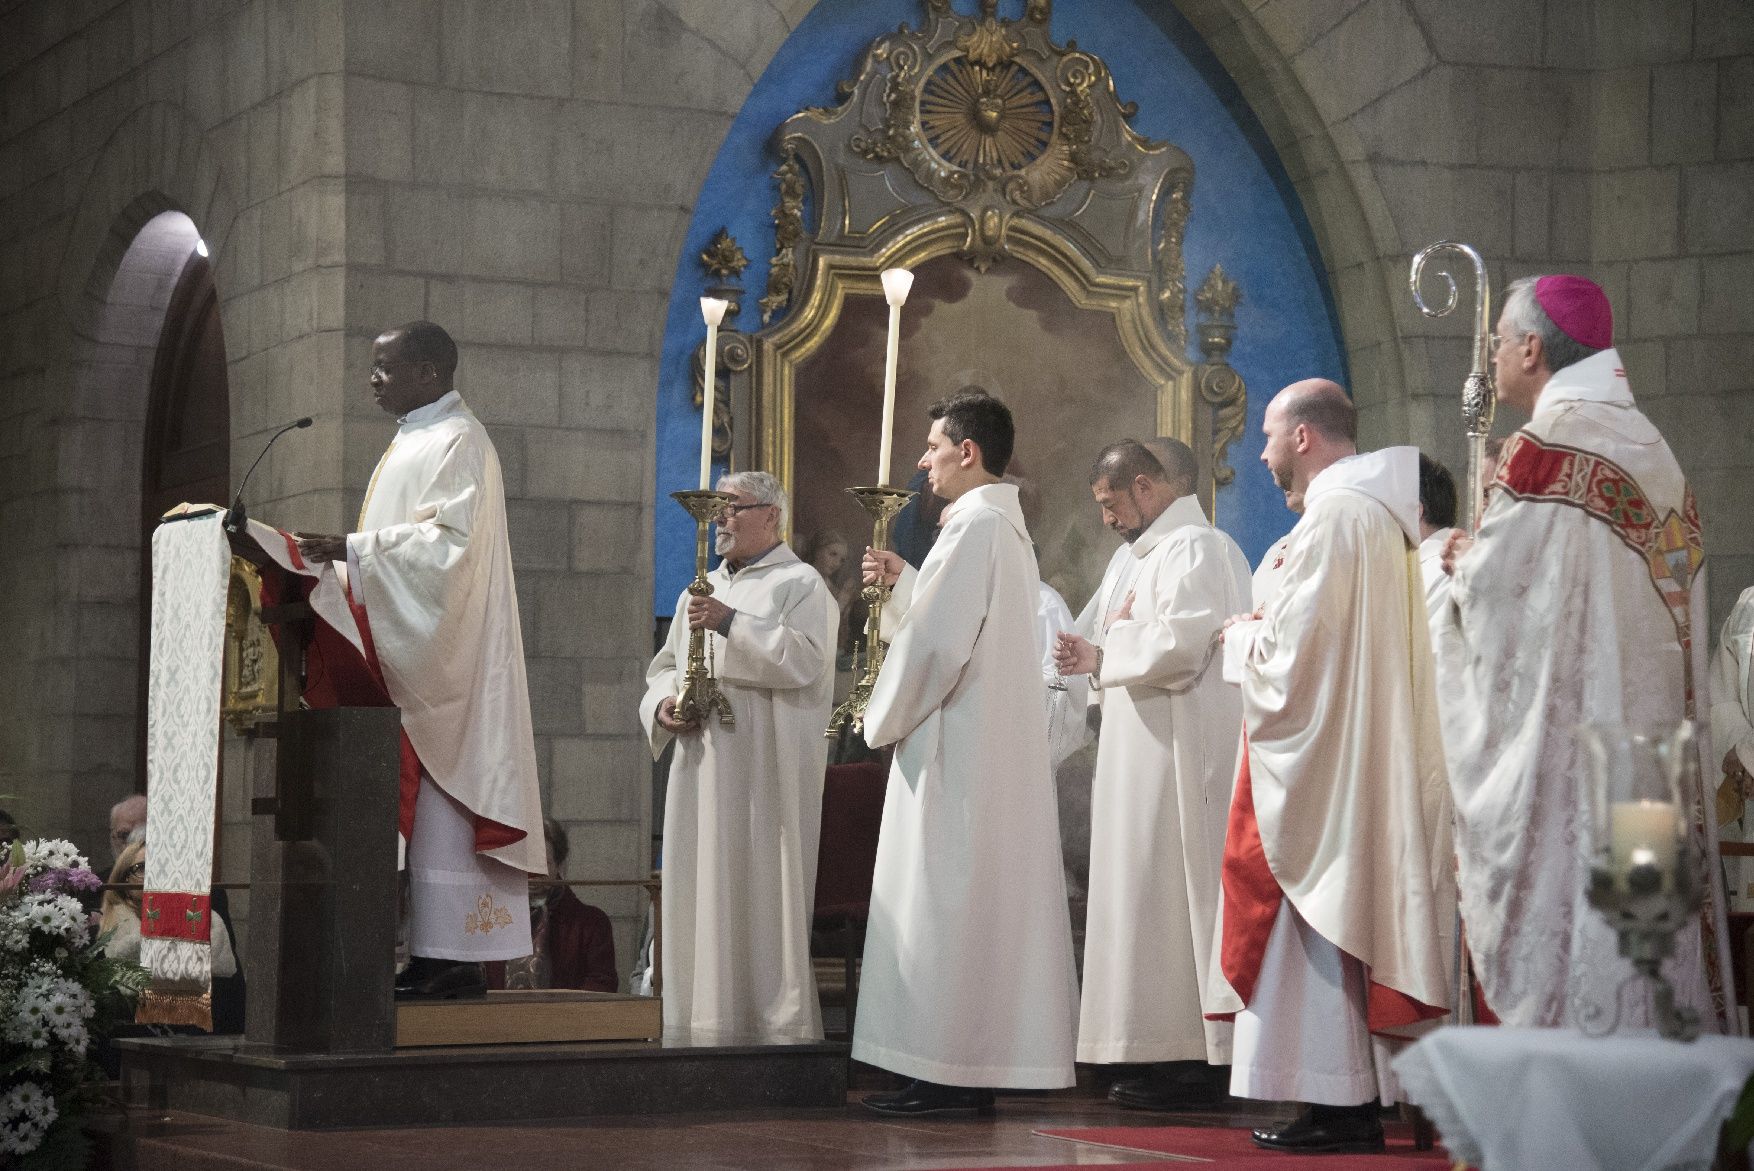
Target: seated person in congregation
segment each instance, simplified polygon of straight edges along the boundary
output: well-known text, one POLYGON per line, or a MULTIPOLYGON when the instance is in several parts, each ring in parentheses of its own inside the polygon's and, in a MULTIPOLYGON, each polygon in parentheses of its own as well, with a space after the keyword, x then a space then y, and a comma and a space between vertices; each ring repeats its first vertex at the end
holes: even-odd
MULTIPOLYGON (((488 987, 493 990, 560 988, 612 993, 618 990, 619 982, 611 923, 603 909, 582 902, 571 888, 561 885, 546 886, 532 882, 530 900, 532 954, 522 958, 484 963, 488 987)), ((570 847, 565 828, 551 816, 543 819, 547 853, 547 878, 557 884, 562 878, 570 847)))

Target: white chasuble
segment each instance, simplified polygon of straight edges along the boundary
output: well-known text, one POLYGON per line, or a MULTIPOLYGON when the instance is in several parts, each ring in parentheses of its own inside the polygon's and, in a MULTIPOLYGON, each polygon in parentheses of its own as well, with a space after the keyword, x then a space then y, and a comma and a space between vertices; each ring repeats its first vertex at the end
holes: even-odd
POLYGON ((426 780, 453 801, 467 831, 459 835, 446 828, 453 815, 416 800, 413 823, 426 814, 443 819, 432 836, 404 827, 407 842, 422 838, 409 863, 411 885, 410 942, 413 954, 458 959, 516 958, 530 952, 525 872, 543 873, 546 868, 533 734, 499 460, 484 428, 454 390, 401 418, 398 433, 373 474, 357 530, 346 538, 353 600, 363 608, 367 639, 426 780))
POLYGON ((974 488, 945 509, 942 532, 920 570, 905 569, 883 616, 892 641, 867 709, 865 735, 872 746, 896 745, 881 825, 852 1057, 909 1076, 951 1085, 1057 1089, 1074 1084, 1074 1036, 1078 1000, 1055 795, 1050 770, 1042 670, 1034 630, 1039 576, 1014 485, 996 484, 974 488))
POLYGON ((1212 950, 1241 708, 1240 689, 1223 679, 1216 653, 1224 620, 1249 608, 1250 568, 1234 541, 1207 521, 1196 496, 1177 499, 1127 549, 1136 561, 1131 615, 1108 626, 1097 684, 1103 713, 1093 788, 1089 896, 1077 1056, 1080 1061, 1100 1063, 1202 1060, 1225 1065, 1230 1055, 1230 1024, 1204 1020, 1202 1002, 1212 950))
MULTIPOLYGON (((1672 731, 1683 718, 1699 720, 1701 761, 1716 773, 1707 724, 1704 550, 1694 498, 1666 442, 1636 407, 1617 353, 1609 348, 1552 375, 1528 424, 1505 445, 1476 544, 1457 565, 1452 589, 1472 716, 1463 729, 1454 768, 1461 903, 1470 951, 1488 1005, 1506 1025, 1563 1027, 1607 1019, 1632 968, 1618 954, 1616 937, 1585 897, 1593 834, 1589 815, 1592 774, 1576 728, 1588 722, 1672 731)), ((1684 795, 1691 830, 1710 879, 1698 929, 1683 932, 1664 970, 1681 1003, 1698 1008, 1709 1029, 1730 1029, 1728 942, 1719 869, 1714 801, 1698 787, 1684 795)), ((1651 1024, 1648 995, 1628 988, 1620 1010, 1623 1028, 1651 1024)))
MULTIPOLYGON (((661 958, 665 1040, 677 1044, 771 1043, 822 1039, 822 1023, 809 946, 828 741, 823 734, 831 714, 839 609, 820 574, 783 543, 734 574, 723 563, 709 575, 715 598, 736 611, 726 637, 709 631, 717 680, 734 713, 734 727, 707 718, 699 730, 677 737, 665 802, 662 870, 661 958)), ((686 591, 678 600, 668 639, 650 665, 639 717, 656 758, 672 738, 653 718, 662 700, 679 694, 689 639, 686 591)))
MULTIPOLYGON (((1319 938, 1362 965, 1369 978, 1364 1016, 1373 1033, 1402 1032, 1442 1015, 1451 1003, 1454 891, 1450 799, 1438 728, 1423 592, 1417 564, 1417 452, 1404 446, 1341 460, 1315 477, 1306 494, 1306 511, 1288 540, 1282 580, 1259 621, 1231 627, 1224 647, 1241 677, 1246 748, 1240 759, 1225 852, 1220 985, 1213 997, 1230 1011, 1252 1007, 1264 953, 1285 901, 1319 938)), ((1274 1026, 1295 1033, 1294 1021, 1274 1026)))
POLYGON ((1263 557, 1252 576, 1251 589, 1253 605, 1252 610, 1257 611, 1276 596, 1284 576, 1287 552, 1292 537, 1288 534, 1274 544, 1263 557))

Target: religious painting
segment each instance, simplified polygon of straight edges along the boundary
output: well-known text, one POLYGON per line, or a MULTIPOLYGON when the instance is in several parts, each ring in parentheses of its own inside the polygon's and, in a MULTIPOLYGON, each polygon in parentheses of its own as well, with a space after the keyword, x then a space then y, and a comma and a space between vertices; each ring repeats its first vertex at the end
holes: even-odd
MULTIPOLYGON (((1006 478, 1016 482, 1043 576, 1076 611, 1095 589, 1117 540, 1104 529, 1088 486, 1088 471, 1102 445, 1124 437, 1148 438, 1156 433, 1159 392, 1127 354, 1112 313, 1077 308, 1047 274, 1015 260, 981 273, 953 254, 920 263, 902 318, 893 459, 888 482, 926 490, 915 464, 924 450, 930 403, 975 385, 1007 402, 1016 420, 1016 446, 1006 478)), ((877 482, 887 308, 881 296, 849 295, 826 343, 797 368, 795 401, 793 534, 801 547, 815 545, 826 531, 841 534, 851 552, 868 542, 871 521, 844 488, 877 482)), ((898 523, 898 549, 912 538, 922 555, 941 502, 921 499, 898 523)), ((849 555, 846 570, 856 573, 857 557, 849 555)))

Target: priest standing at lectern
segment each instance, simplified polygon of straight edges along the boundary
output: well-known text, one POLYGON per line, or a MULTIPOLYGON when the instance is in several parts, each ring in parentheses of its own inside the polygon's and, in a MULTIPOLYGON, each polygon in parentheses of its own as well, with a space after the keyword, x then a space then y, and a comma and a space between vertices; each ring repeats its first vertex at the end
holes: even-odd
POLYGON ((828 739, 824 735, 832 705, 839 609, 822 576, 782 541, 788 499, 773 475, 751 470, 724 476, 718 488, 735 498, 718 523, 716 550, 724 559, 709 577, 715 592, 703 597, 680 595, 668 640, 652 661, 639 714, 655 758, 674 738, 676 745, 665 801, 661 959, 665 1041, 674 1044, 784 1043, 822 1039, 821 1015, 809 948, 828 739), (708 631, 717 682, 732 711, 735 724, 678 720, 676 705, 691 629, 708 631))
POLYGON ((406 932, 410 962, 397 979, 398 996, 455 997, 485 993, 481 961, 517 958, 531 953, 527 874, 545 872, 544 838, 530 710, 499 460, 487 432, 452 386, 458 348, 442 327, 417 321, 387 331, 374 340, 370 382, 375 402, 398 419, 399 429, 370 480, 356 532, 343 536, 298 535, 298 552, 307 561, 345 562, 348 593, 374 670, 401 715, 404 738, 399 827, 408 881, 406 932))
POLYGON ((852 1057, 915 1079, 900 1092, 867 1096, 863 1104, 879 1113, 908 1115, 992 1110, 992 1088, 1059 1088, 1073 1085, 1077 990, 1048 737, 1045 690, 1035 624, 1039 575, 1015 485, 1000 483, 1013 447, 1013 417, 999 399, 967 391, 934 405, 923 468, 932 491, 947 501, 940 535, 917 572, 892 552, 866 551, 865 577, 895 584, 882 618, 890 645, 865 714, 865 737, 873 747, 895 745, 879 837, 852 1057))

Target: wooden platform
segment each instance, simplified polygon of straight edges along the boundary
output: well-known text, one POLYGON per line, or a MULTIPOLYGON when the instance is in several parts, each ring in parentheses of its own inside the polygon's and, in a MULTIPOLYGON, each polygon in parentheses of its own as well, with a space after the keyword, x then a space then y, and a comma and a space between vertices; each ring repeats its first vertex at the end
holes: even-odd
POLYGON ((661 1033, 661 1002, 658 998, 571 990, 490 991, 485 999, 401 1002, 396 1003, 396 1045, 398 1049, 440 1046, 655 1040, 661 1033))

